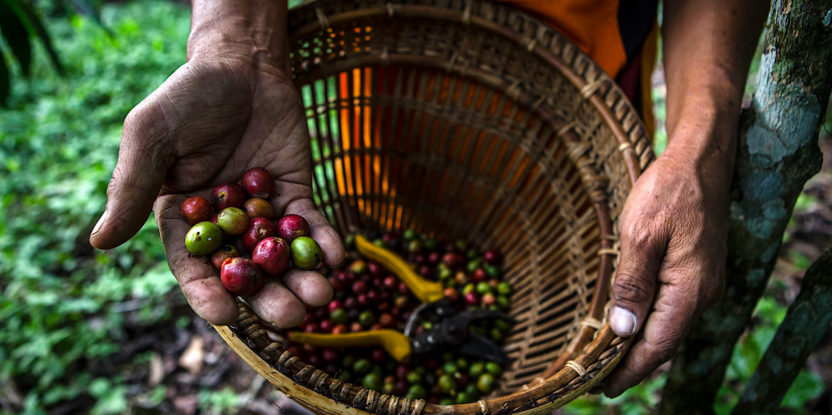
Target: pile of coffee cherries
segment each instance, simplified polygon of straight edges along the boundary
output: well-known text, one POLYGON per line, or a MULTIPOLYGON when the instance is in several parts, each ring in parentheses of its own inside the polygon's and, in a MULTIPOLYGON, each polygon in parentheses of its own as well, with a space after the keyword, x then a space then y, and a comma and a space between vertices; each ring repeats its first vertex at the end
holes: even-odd
POLYGON ((180 205, 180 215, 192 226, 186 235, 185 244, 190 254, 198 256, 210 256, 213 264, 219 271, 223 286, 232 294, 246 296, 256 294, 263 285, 264 276, 279 277, 291 267, 302 269, 316 269, 322 260, 321 248, 310 236, 310 226, 304 218, 298 215, 287 215, 274 222, 274 208, 268 200, 275 195, 275 180, 269 172, 261 168, 253 168, 244 173, 240 183, 223 183, 212 190, 212 203, 200 196, 190 197, 180 205))
MULTIPOLYGON (((402 396, 412 399, 424 399, 437 404, 453 404, 474 402, 492 391, 504 368, 498 363, 447 353, 425 357, 414 356, 409 364, 398 363, 381 348, 331 348, 292 343, 287 349, 309 364, 327 371, 330 375, 380 392, 402 396)), ((328 278, 334 289, 334 299, 326 306, 309 310, 306 320, 296 329, 312 333, 345 333, 382 329, 402 330, 413 310, 421 304, 404 283, 382 266, 364 258, 354 249, 354 237, 348 236, 345 241, 349 259, 343 268, 330 271, 328 278)), ((481 252, 462 241, 441 244, 434 239, 408 230, 402 233, 389 232, 372 241, 394 252, 404 259, 424 278, 443 283, 445 297, 460 311, 484 308, 505 312, 509 311, 512 288, 508 282, 502 280, 501 255, 496 249, 481 252)), ((510 324, 500 319, 474 326, 471 330, 500 344, 510 329, 510 324)), ((432 328, 430 322, 424 322, 419 330, 432 328)))

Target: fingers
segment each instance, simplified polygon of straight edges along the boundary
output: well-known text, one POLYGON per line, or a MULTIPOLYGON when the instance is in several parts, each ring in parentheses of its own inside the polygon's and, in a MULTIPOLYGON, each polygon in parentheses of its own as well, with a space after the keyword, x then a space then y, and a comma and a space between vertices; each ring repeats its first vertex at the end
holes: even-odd
POLYGON ((162 196, 157 201, 155 207, 156 219, 170 268, 177 280, 184 295, 191 307, 200 317, 213 324, 221 325, 233 323, 237 315, 237 307, 233 296, 226 291, 218 277, 218 273, 207 257, 191 257, 184 243, 185 235, 190 227, 178 214, 179 204, 186 198, 182 196, 162 196))
POLYGON ((108 249, 118 246, 134 235, 146 221, 164 180, 168 169, 173 162, 174 150, 169 143, 164 117, 161 110, 145 101, 132 111, 125 120, 117 164, 107 191, 108 201, 104 212, 90 236, 90 242, 95 248, 108 249))
POLYGON ((333 289, 325 277, 318 272, 299 270, 291 270, 282 278, 285 284, 300 300, 309 305, 315 307, 319 307, 327 304, 332 299, 333 293, 333 289))
POLYGON ((337 267, 344 261, 345 253, 341 240, 339 236, 326 219, 314 206, 311 199, 307 198, 301 198, 290 202, 286 207, 284 214, 296 214, 305 218, 310 225, 312 237, 320 246, 323 252, 324 262, 331 267, 337 267))
POLYGON ((686 273, 677 273, 677 275, 663 275, 662 280, 674 281, 674 284, 663 284, 653 310, 645 324, 642 337, 635 343, 622 362, 604 382, 604 393, 611 398, 617 396, 630 387, 634 386, 659 366, 671 358, 681 343, 691 322, 696 314, 697 306, 697 280, 686 273))
POLYGON ((299 299, 287 288, 279 282, 275 281, 268 281, 257 294, 249 298, 249 302, 255 312, 267 323, 277 328, 288 328, 296 326, 304 320, 306 314, 305 308, 299 299))
POLYGON ((622 220, 621 252, 612 289, 613 306, 609 315, 611 329, 619 336, 628 337, 638 332, 646 318, 652 306, 658 271, 663 259, 666 246, 666 240, 660 230, 653 229, 649 220, 639 219, 637 224, 627 215, 623 215, 622 220))

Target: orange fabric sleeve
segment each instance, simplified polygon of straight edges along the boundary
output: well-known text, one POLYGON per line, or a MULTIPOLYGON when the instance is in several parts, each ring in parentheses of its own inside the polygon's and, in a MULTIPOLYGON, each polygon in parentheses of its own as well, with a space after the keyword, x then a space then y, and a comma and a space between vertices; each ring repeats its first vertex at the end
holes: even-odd
POLYGON ((556 29, 577 45, 604 69, 614 79, 626 63, 626 53, 619 29, 618 18, 619 0, 559 0, 555 1, 537 0, 501 0, 506 3, 512 4, 536 16, 556 29))

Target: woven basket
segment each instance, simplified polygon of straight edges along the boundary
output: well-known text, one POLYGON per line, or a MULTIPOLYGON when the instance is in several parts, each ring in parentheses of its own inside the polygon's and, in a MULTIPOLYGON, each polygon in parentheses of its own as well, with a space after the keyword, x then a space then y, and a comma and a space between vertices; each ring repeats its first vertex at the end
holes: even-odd
POLYGON ((518 322, 507 337, 504 349, 512 361, 489 399, 469 404, 442 406, 379 393, 335 379, 295 357, 268 337, 258 318, 241 302, 238 322, 217 329, 232 348, 276 387, 317 414, 462 414, 547 413, 589 390, 615 366, 629 343, 613 335, 606 321, 609 288, 618 250, 617 219, 632 184, 653 156, 642 123, 621 90, 591 59, 547 25, 508 6, 483 1, 437 0, 383 1, 319 1, 291 10, 289 18, 291 65, 296 82, 306 100, 315 169, 314 184, 317 205, 341 233, 409 228, 445 239, 462 238, 482 248, 497 247, 504 253, 506 277, 515 289, 510 313, 518 322))

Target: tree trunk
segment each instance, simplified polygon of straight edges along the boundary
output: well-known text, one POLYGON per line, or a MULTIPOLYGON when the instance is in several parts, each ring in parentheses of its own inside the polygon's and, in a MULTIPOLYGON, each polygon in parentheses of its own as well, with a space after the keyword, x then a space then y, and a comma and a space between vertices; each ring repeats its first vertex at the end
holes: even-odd
POLYGON ((726 289, 722 299, 699 319, 677 354, 670 370, 659 410, 660 414, 705 414, 713 412, 713 403, 720 387, 735 344, 749 321, 753 310, 765 287, 777 257, 782 237, 797 197, 808 179, 819 171, 822 157, 817 144, 817 137, 832 84, 832 0, 774 0, 766 26, 766 48, 763 54, 752 107, 743 113, 739 135, 739 144, 732 188, 732 221, 729 236, 726 289))
POLYGON ((765 414, 774 412, 777 408, 794 380, 804 365, 806 360, 826 331, 832 318, 832 249, 825 252, 806 272, 801 285, 801 292, 790 307, 774 338, 762 358, 754 374, 746 387, 740 400, 733 410, 732 414, 765 414))

